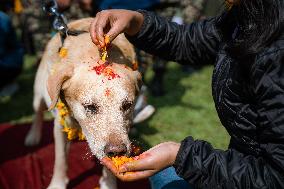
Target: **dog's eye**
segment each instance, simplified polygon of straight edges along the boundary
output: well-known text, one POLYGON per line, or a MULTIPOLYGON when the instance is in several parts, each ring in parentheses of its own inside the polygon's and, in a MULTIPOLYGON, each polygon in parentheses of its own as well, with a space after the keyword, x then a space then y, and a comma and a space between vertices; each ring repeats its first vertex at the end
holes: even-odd
POLYGON ((87 105, 83 105, 85 109, 88 113, 95 114, 99 113, 98 112, 99 106, 95 104, 89 104, 87 105))
POLYGON ((126 111, 130 109, 133 103, 128 101, 125 101, 122 103, 121 110, 125 112, 126 111))

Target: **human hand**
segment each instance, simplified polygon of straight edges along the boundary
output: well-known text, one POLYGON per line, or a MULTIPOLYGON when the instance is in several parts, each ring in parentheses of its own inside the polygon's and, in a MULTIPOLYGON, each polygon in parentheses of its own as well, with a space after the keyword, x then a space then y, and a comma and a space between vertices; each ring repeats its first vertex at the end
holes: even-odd
POLYGON ((117 168, 111 160, 110 158, 106 157, 102 159, 102 164, 106 166, 110 170, 111 170, 114 175, 123 181, 132 181, 150 177, 161 170, 170 166, 174 164, 180 145, 179 143, 169 142, 165 142, 153 147, 147 151, 138 156, 136 156, 134 161, 126 163, 117 168))
POLYGON ((135 35, 140 29, 144 20, 144 18, 142 14, 138 12, 127 10, 113 9, 111 10, 104 10, 98 13, 97 14, 92 23, 90 27, 90 32, 92 40, 98 47, 102 48, 105 46, 104 37, 105 35, 109 36, 110 40, 110 42, 121 33, 125 32, 126 34, 131 35, 135 35))

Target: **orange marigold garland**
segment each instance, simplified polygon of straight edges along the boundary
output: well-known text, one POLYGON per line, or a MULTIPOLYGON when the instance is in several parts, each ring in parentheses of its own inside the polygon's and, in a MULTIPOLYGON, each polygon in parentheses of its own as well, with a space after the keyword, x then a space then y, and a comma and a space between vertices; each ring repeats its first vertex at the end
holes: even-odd
POLYGON ((79 128, 68 126, 67 121, 66 123, 66 118, 69 114, 68 110, 64 103, 59 99, 59 100, 56 106, 57 107, 60 118, 59 123, 60 121, 60 125, 64 126, 63 127, 62 131, 66 133, 69 140, 73 140, 77 138, 80 140, 85 140, 85 138, 82 132, 81 128, 79 128))
POLYGON ((82 132, 81 128, 73 127, 69 126, 66 121, 66 118, 69 114, 68 110, 64 103, 59 99, 59 100, 56 106, 58 110, 58 112, 60 119, 59 121, 61 126, 63 127, 62 131, 66 133, 67 135, 68 140, 73 140, 78 138, 80 140, 85 140, 85 138, 82 132))
MULTIPOLYGON (((62 127, 63 127, 62 131, 66 133, 67 135, 68 140, 73 140, 78 138, 80 140, 85 140, 85 137, 82 132, 81 128, 69 126, 66 120, 66 117, 69 116, 69 113, 67 108, 65 104, 59 99, 56 105, 57 111, 58 109, 59 119, 60 119, 59 122, 62 127)), ((67 48, 61 47, 58 53, 58 54, 60 58, 64 58, 67 56, 68 52, 67 48)), ((55 69, 51 68, 51 74, 55 71, 53 70, 55 69)))

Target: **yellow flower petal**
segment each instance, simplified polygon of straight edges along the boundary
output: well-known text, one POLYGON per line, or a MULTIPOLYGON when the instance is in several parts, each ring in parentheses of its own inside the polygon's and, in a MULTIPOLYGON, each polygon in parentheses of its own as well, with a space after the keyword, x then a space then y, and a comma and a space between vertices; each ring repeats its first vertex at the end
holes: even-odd
POLYGON ((59 56, 62 58, 66 57, 68 53, 68 50, 67 49, 62 47, 59 52, 59 56))
POLYGON ((22 0, 14 0, 14 10, 16 14, 18 14, 22 13, 23 9, 23 7, 21 1, 22 0))

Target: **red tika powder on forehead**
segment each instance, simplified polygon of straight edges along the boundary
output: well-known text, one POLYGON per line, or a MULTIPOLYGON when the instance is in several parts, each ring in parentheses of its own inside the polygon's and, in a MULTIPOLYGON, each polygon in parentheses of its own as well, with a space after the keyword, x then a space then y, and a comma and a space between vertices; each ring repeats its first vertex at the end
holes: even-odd
POLYGON ((97 73, 95 74, 102 75, 106 76, 108 80, 111 80, 116 78, 120 78, 120 76, 114 72, 113 68, 111 66, 108 62, 104 62, 106 63, 96 66, 95 66, 90 70, 93 70, 97 73))
POLYGON ((95 66, 91 69, 93 70, 99 75, 101 75, 103 71, 106 67, 103 63, 102 65, 96 66, 95 66))
POLYGON ((110 89, 108 87, 105 91, 105 96, 109 97, 112 93, 110 89))

